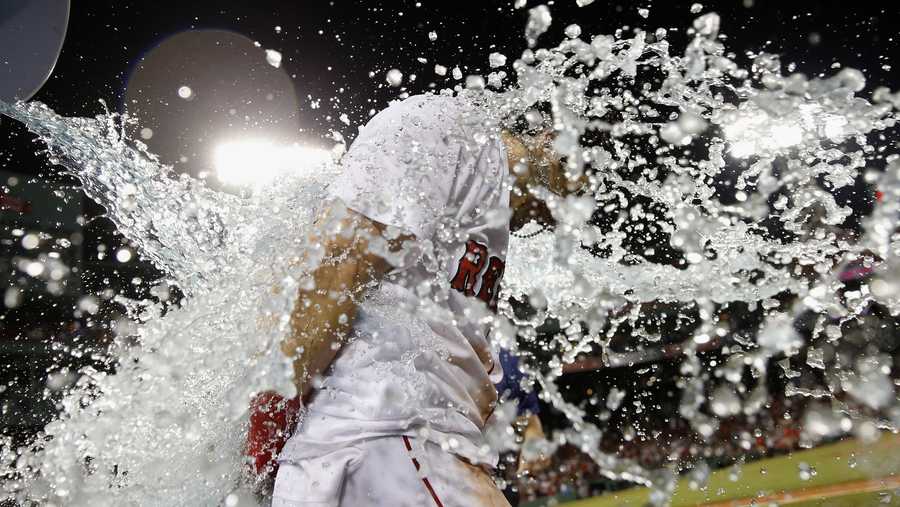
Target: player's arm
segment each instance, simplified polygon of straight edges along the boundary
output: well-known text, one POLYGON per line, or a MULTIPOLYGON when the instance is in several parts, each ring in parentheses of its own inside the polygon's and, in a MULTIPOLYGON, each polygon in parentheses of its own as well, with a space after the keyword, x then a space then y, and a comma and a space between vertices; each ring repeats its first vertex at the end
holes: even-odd
MULTIPOLYGON (((380 280, 392 267, 382 256, 372 251, 373 244, 378 243, 379 247, 388 244, 383 241, 384 226, 348 209, 339 218, 336 207, 321 219, 318 236, 311 238, 311 244, 321 245, 323 254, 318 266, 312 273, 312 288, 300 290, 298 299, 290 317, 290 331, 281 344, 283 353, 293 360, 294 381, 299 395, 305 399, 312 389, 312 381, 326 370, 351 332, 357 312, 357 303, 369 287, 380 280)), ((389 244, 395 251, 398 247, 399 240, 389 244)))

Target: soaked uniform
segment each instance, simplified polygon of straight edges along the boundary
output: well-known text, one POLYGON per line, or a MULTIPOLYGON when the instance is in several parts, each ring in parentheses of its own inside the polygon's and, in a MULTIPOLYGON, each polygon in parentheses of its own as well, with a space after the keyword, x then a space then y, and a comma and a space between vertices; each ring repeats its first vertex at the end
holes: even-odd
POLYGON ((372 220, 413 233, 419 241, 405 264, 391 272, 360 305, 352 339, 343 348, 310 403, 305 418, 280 455, 273 506, 300 506, 304 505, 479 506, 508 505, 486 471, 496 465, 498 455, 487 445, 482 431, 498 400, 494 384, 502 378, 502 366, 487 337, 502 278, 509 237, 509 198, 506 153, 496 125, 482 109, 459 97, 421 94, 393 104, 371 119, 344 157, 342 176, 330 186, 333 197, 372 220))

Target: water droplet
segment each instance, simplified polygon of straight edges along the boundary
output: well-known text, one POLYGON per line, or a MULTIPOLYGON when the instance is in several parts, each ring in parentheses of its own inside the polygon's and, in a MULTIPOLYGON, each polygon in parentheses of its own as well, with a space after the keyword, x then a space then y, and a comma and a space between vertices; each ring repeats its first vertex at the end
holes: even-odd
POLYGON ((394 87, 398 87, 402 85, 403 79, 403 75, 401 71, 397 69, 392 69, 387 72, 386 76, 386 80, 390 86, 394 87))
POLYGON ((281 67, 282 59, 282 55, 279 51, 268 49, 265 52, 266 62, 271 66, 277 68, 281 67))

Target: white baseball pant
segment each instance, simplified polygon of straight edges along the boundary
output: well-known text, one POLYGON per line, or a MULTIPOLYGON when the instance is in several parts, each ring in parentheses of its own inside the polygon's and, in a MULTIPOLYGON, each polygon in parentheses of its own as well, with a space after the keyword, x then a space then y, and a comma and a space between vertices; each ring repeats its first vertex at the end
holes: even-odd
POLYGON ((285 462, 280 465, 275 483, 272 507, 348 507, 377 506, 406 507, 510 507, 508 503, 487 472, 443 450, 436 444, 405 436, 392 436, 363 441, 317 458, 300 460, 294 464, 285 462))

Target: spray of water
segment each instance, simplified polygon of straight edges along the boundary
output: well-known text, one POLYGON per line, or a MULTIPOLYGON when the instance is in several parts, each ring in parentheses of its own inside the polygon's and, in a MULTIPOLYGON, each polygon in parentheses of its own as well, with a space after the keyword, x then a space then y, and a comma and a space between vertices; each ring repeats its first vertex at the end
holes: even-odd
MULTIPOLYGON (((651 471, 599 449, 606 428, 590 423, 583 408, 565 401, 555 385, 563 367, 583 353, 599 350, 609 364, 615 364, 609 342, 622 322, 653 338, 637 324, 647 302, 673 303, 694 326, 683 351, 680 414, 700 436, 712 436, 722 418, 757 412, 769 396, 761 380, 750 390, 741 383, 747 373, 764 380, 771 358, 795 356, 805 344, 790 323, 803 312, 818 316, 814 334, 833 343, 841 339, 840 324, 858 317, 874 301, 900 313, 900 266, 896 228, 900 210, 900 156, 890 153, 900 96, 884 88, 866 96, 864 75, 850 68, 823 79, 784 74, 777 55, 753 54, 746 69, 721 41, 719 16, 708 12, 695 20, 687 48, 674 52, 663 31, 583 37, 577 25, 568 26, 566 39, 555 47, 527 50, 513 64, 518 81, 500 93, 484 89, 503 87, 501 73, 467 79, 467 93, 503 118, 538 118, 537 105, 550 104, 556 146, 572 179, 588 173, 591 190, 579 196, 545 198, 559 225, 552 231, 512 242, 504 285, 505 300, 494 323, 496 344, 517 352, 517 339, 553 355, 545 365, 525 360, 526 382, 540 384, 543 398, 572 423, 524 452, 548 452, 562 443, 574 444, 597 461, 604 475, 653 486, 653 502, 664 503, 674 486, 675 466, 651 471), (861 179, 880 190, 884 202, 862 221, 861 234, 850 238, 836 229, 854 212, 836 201, 833 192, 861 179), (846 263, 862 259, 877 271, 874 279, 854 294, 842 293, 838 274, 846 263), (714 371, 702 371, 697 348, 739 331, 745 332, 714 371), (722 316, 736 302, 763 311, 758 330, 733 330, 722 316), (562 332, 539 343, 536 328, 550 316, 559 320, 562 332), (537 312, 527 318, 515 314, 512 300, 525 301, 537 312)), ((0 112, 22 122, 48 145, 52 160, 80 179, 86 194, 106 207, 110 219, 187 294, 177 309, 161 317, 159 307, 134 303, 139 346, 121 346, 115 375, 86 371, 63 401, 63 412, 29 448, 2 447, 2 464, 17 471, 3 487, 11 497, 80 505, 129 504, 209 505, 238 501, 240 446, 249 395, 265 387, 291 392, 289 370, 276 345, 286 329, 288 311, 308 268, 297 255, 312 248, 305 240, 329 177, 340 169, 330 164, 306 167, 291 178, 243 199, 214 191, 187 176, 177 176, 123 134, 123 120, 111 114, 89 119, 60 117, 41 104, 0 104, 0 112)), ((846 405, 809 410, 806 439, 812 443, 849 427, 893 427, 899 421, 889 359, 874 354, 850 364, 828 364, 840 377, 824 394, 876 409, 864 417, 846 405)), ((553 21, 548 7, 532 8, 526 36, 532 49, 553 21)), ((493 438, 499 448, 516 445, 500 430, 493 438)))
POLYGON ((198 505, 221 502, 239 483, 241 445, 249 396, 261 388, 276 388, 291 394, 290 370, 276 351, 304 269, 297 255, 308 247, 301 243, 316 211, 324 184, 336 168, 330 164, 311 166, 295 178, 244 199, 210 190, 197 180, 177 175, 122 135, 122 119, 110 114, 91 119, 63 119, 41 104, 2 106, 2 112, 21 121, 46 142, 53 162, 63 165, 82 182, 85 193, 106 207, 110 219, 170 276, 160 283, 177 284, 187 296, 179 308, 160 318, 163 309, 147 302, 131 301, 132 317, 144 322, 134 330, 139 345, 131 346, 135 336, 120 336, 117 340, 119 359, 116 375, 85 370, 73 391, 62 399, 63 411, 29 449, 3 449, 4 464, 16 468, 17 480, 7 482, 6 490, 31 499, 81 505, 167 504, 198 505))

